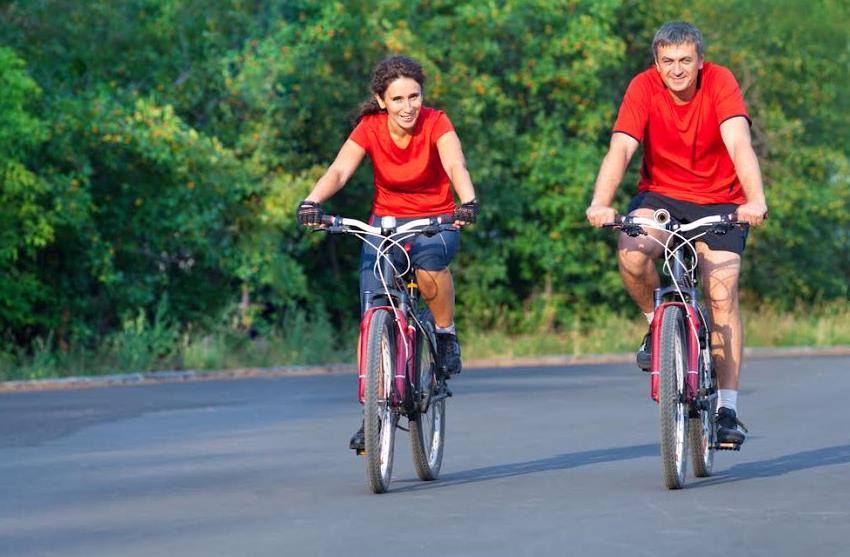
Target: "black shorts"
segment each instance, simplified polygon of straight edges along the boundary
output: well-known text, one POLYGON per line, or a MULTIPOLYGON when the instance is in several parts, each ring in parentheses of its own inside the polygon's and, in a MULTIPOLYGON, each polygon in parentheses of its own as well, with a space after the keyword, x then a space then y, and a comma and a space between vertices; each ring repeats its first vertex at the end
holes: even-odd
MULTIPOLYGON (((629 214, 638 209, 666 209, 674 219, 683 224, 689 223, 704 217, 713 215, 734 213, 737 209, 738 204, 712 204, 702 205, 678 200, 652 192, 640 192, 630 203, 628 210, 629 214)), ((722 235, 710 233, 704 235, 697 242, 703 242, 712 250, 727 251, 742 254, 745 248, 748 230, 737 227, 722 235)), ((698 234, 699 230, 693 233, 698 234)))

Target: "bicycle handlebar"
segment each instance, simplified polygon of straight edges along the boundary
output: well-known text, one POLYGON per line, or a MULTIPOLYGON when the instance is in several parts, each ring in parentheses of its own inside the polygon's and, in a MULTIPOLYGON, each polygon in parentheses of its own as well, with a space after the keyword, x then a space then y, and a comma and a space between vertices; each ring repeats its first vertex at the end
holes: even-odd
POLYGON ((398 226, 396 217, 381 217, 381 226, 374 226, 360 220, 356 219, 330 215, 323 215, 321 220, 323 225, 316 230, 323 230, 333 233, 346 233, 354 230, 376 235, 391 235, 408 232, 421 233, 432 235, 444 230, 457 228, 452 224, 453 220, 452 215, 443 215, 416 219, 398 226))
POLYGON ((704 227, 710 227, 715 233, 722 234, 735 227, 747 228, 749 224, 738 220, 736 215, 732 213, 707 216, 687 224, 680 223, 671 217, 665 209, 658 209, 652 218, 641 217, 628 215, 617 217, 613 223, 604 223, 603 228, 619 228, 629 236, 646 235, 644 227, 670 232, 685 232, 704 227))

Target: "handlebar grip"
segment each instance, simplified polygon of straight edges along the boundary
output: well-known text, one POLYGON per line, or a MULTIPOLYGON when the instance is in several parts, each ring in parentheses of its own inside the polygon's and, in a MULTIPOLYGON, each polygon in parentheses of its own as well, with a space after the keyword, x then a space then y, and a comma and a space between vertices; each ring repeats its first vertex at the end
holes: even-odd
POLYGON ((337 217, 336 217, 332 215, 323 214, 321 217, 321 224, 324 225, 329 225, 327 226, 333 225, 337 217))
POLYGON ((612 228, 619 227, 626 224, 628 216, 624 215, 617 215, 613 222, 607 223, 603 223, 602 228, 612 228))

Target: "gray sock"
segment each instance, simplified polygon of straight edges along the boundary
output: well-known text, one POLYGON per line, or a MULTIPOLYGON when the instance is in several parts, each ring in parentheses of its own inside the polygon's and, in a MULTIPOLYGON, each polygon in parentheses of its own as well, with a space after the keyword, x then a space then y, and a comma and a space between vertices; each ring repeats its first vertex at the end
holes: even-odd
POLYGON ((440 333, 445 334, 447 333, 456 335, 456 331, 455 324, 453 323, 448 327, 441 327, 437 326, 435 329, 436 333, 440 333))
POLYGON ((729 389, 718 389, 718 408, 723 407, 733 410, 737 413, 737 390, 729 389))

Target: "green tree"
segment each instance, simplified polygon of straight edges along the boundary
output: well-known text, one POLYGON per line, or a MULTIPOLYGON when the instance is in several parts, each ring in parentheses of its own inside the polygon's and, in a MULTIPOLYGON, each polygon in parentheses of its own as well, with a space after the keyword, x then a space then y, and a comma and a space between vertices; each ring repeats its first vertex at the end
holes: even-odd
POLYGON ((46 294, 38 273, 36 258, 37 252, 53 239, 53 213, 49 197, 50 185, 33 171, 32 162, 34 154, 47 136, 47 125, 29 111, 28 105, 41 94, 40 89, 27 73, 24 61, 8 48, 0 48, 0 90, 4 91, 0 99, 0 222, 3 226, 0 230, 0 334, 7 338, 33 327, 44 325, 44 316, 37 311, 46 294))

